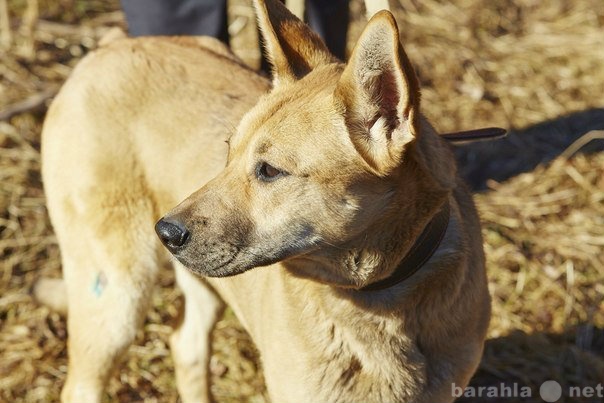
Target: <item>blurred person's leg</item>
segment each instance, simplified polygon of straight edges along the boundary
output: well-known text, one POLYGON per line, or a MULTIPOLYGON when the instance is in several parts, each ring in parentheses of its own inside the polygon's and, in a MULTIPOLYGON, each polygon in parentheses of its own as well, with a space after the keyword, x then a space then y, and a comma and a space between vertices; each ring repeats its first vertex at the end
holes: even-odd
POLYGON ((205 35, 217 38, 228 44, 228 38, 226 0, 120 0, 127 19, 130 36, 161 35, 205 35))
MULTIPOLYGON (((319 34, 326 44, 329 50, 337 57, 341 60, 345 62, 347 33, 349 21, 349 0, 306 0, 305 5, 305 20, 312 29, 319 34)), ((270 68, 263 51, 260 70, 268 72, 270 68)), ((262 35, 259 35, 262 44, 262 35)))
POLYGON ((306 18, 310 27, 322 37, 330 51, 341 60, 345 60, 346 44, 347 32, 349 20, 349 0, 306 0, 306 18))

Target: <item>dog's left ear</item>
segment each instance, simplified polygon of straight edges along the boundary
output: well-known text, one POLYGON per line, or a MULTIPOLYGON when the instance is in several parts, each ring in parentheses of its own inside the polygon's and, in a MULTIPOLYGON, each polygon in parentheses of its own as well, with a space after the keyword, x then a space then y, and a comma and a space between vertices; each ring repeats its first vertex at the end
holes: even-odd
POLYGON ((412 66, 400 43, 398 28, 394 18, 389 11, 380 11, 371 19, 359 39, 336 88, 335 97, 342 104, 346 121, 354 145, 370 166, 380 175, 388 175, 401 161, 405 145, 414 140, 419 132, 419 107, 420 99, 419 84, 412 66))
POLYGON ((331 54, 319 36, 304 23, 291 13, 287 9, 279 0, 253 0, 257 14, 259 27, 265 42, 266 52, 273 67, 273 83, 275 87, 284 82, 296 80, 306 75, 317 66, 337 62, 337 58, 331 54))

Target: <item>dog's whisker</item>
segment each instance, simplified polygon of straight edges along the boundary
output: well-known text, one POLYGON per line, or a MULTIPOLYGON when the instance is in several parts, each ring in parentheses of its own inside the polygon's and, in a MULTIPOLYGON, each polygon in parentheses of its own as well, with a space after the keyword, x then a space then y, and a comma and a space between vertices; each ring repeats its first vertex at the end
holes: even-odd
POLYGON ((340 250, 346 250, 347 248, 340 246, 334 244, 329 242, 322 239, 320 239, 316 242, 319 244, 324 244, 333 248, 340 250))

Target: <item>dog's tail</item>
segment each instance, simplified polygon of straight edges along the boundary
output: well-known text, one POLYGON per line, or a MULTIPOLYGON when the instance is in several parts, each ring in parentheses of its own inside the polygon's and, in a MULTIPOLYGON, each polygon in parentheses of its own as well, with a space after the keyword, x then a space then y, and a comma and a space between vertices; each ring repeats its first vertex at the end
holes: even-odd
POLYGON ((67 315, 67 297, 65 283, 63 279, 50 278, 42 277, 34 285, 32 291, 33 296, 38 302, 63 315, 67 315))

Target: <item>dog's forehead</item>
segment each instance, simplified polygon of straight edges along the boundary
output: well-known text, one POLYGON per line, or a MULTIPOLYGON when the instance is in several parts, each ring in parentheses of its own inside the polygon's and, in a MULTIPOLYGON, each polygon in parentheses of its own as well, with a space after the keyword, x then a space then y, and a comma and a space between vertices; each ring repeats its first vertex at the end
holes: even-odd
POLYGON ((298 81, 280 86, 262 98, 256 106, 244 117, 236 133, 231 140, 231 145, 236 148, 247 148, 254 144, 261 151, 266 151, 267 147, 278 139, 290 143, 306 143, 310 137, 329 135, 328 131, 333 131, 334 122, 339 117, 333 103, 333 93, 342 69, 336 65, 330 65, 312 72, 305 77, 298 81))

